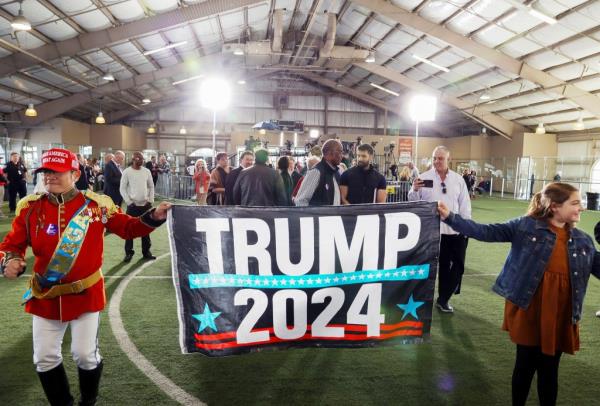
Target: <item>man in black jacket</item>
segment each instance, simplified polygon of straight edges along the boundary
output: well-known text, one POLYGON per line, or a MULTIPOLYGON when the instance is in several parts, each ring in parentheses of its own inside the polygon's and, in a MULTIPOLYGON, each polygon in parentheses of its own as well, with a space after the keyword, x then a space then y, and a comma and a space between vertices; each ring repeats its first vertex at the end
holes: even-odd
POLYGON ((79 164, 80 175, 79 179, 75 182, 75 185, 77 189, 83 191, 88 189, 89 188, 89 184, 86 170, 85 169, 85 164, 86 166, 85 160, 81 154, 76 154, 79 164))
POLYGON ((295 202, 296 206, 303 206, 340 205, 341 200, 339 186, 340 175, 338 170, 338 166, 342 158, 342 146, 341 142, 335 139, 330 139, 325 142, 322 147, 323 159, 312 169, 307 172, 295 198, 295 202))
POLYGON ((105 164, 104 173, 104 194, 110 196, 114 203, 119 207, 122 205, 123 199, 120 193, 120 184, 122 172, 125 168, 124 167, 125 154, 121 151, 116 151, 113 158, 105 164))
POLYGON ((268 158, 268 153, 265 149, 260 149, 255 152, 255 165, 249 168, 242 170, 238 177, 233 190, 233 204, 245 206, 279 206, 284 205, 286 200, 284 192, 283 182, 281 177, 274 169, 270 168, 266 165, 268 158))
POLYGON ((27 170, 18 153, 12 152, 10 156, 10 161, 6 164, 5 173, 8 181, 9 203, 9 209, 11 213, 14 213, 16 208, 16 197, 18 193, 20 199, 27 195, 26 178, 26 174, 27 170))
POLYGON ((233 191, 237 180, 239 175, 244 169, 249 168, 253 165, 254 159, 254 153, 251 151, 244 151, 241 155, 239 161, 240 166, 230 171, 230 172, 227 176, 225 183, 225 205, 234 205, 233 191))

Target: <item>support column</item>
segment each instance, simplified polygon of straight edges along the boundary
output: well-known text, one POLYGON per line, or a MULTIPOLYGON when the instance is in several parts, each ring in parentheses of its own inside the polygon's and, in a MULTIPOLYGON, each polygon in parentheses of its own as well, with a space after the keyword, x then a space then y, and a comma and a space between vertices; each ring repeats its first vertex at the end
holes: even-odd
POLYGON ((327 134, 329 133, 328 124, 328 96, 327 94, 323 96, 324 98, 324 133, 327 134))

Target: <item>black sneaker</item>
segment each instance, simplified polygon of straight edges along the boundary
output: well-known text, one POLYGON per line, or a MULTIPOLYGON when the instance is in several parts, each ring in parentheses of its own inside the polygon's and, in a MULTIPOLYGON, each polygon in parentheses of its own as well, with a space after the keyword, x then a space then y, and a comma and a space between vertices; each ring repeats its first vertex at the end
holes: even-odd
POLYGON ((125 258, 124 256, 123 262, 128 263, 131 261, 134 254, 134 252, 129 252, 131 253, 126 253, 125 258))
POLYGON ((445 313, 453 313, 454 311, 453 307, 447 302, 444 304, 443 304, 438 301, 436 301, 435 306, 437 308, 442 312, 445 313))
POLYGON ((143 258, 149 260, 154 260, 157 258, 151 254, 153 253, 148 252, 148 253, 143 254, 143 258))

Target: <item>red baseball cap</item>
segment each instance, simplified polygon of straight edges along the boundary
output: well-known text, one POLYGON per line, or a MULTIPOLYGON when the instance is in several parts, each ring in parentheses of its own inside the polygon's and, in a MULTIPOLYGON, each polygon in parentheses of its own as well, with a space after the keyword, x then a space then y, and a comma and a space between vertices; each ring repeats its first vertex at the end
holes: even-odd
POLYGON ((61 173, 73 170, 79 171, 79 162, 76 155, 72 152, 68 150, 59 148, 53 148, 43 153, 41 161, 41 166, 35 172, 48 170, 61 173))

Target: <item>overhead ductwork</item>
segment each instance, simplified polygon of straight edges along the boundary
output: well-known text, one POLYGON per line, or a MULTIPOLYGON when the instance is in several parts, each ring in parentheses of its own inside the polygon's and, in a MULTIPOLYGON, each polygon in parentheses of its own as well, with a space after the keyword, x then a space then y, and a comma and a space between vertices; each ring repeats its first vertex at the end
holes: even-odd
POLYGON ((321 51, 321 54, 327 55, 330 54, 335 44, 335 40, 337 27, 337 15, 333 13, 328 13, 328 20, 326 37, 325 42, 321 51))
POLYGON ((272 41, 250 41, 243 43, 223 44, 222 51, 223 54, 233 54, 236 58, 243 55, 244 59, 240 58, 247 66, 255 66, 270 65, 278 63, 282 55, 283 45, 283 9, 278 9, 274 11, 273 20, 273 36, 272 41))
POLYGON ((274 11, 273 22, 273 37, 271 47, 272 51, 276 53, 281 53, 282 49, 283 39, 283 9, 278 9, 274 11))
POLYGON ((328 13, 328 21, 327 30, 324 43, 319 52, 319 57, 315 64, 315 65, 333 69, 344 69, 351 63, 364 60, 368 55, 368 51, 347 46, 335 46, 335 41, 337 26, 337 15, 333 13, 328 13))

